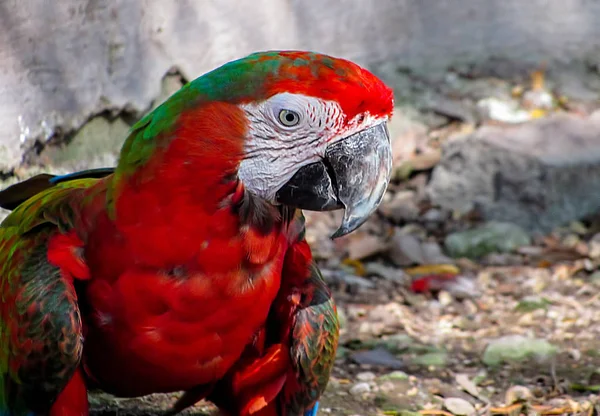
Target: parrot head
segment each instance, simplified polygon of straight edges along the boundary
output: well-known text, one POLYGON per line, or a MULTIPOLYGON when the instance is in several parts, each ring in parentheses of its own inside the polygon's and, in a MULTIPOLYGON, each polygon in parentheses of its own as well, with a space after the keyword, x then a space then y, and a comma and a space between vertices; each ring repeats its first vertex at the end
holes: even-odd
MULTIPOLYGON (((117 182, 150 161, 155 150, 169 148, 168 141, 176 138, 181 143, 190 143, 188 150, 180 151, 178 162, 192 174, 194 166, 212 169, 216 159, 227 165, 224 177, 235 177, 252 196, 272 205, 318 211, 345 209, 342 224, 332 237, 336 238, 349 233, 361 226, 379 205, 389 182, 392 162, 390 138, 386 124, 393 111, 393 91, 373 74, 350 61, 312 52, 294 51, 268 51, 254 53, 244 58, 229 62, 188 83, 134 126, 122 149, 116 172, 117 182), (220 113, 202 113, 202 109, 212 107, 220 113), (205 153, 207 157, 190 160, 200 153, 205 153), (208 140, 207 134, 218 138, 208 140), (235 142, 234 148, 225 148, 235 142)), ((187 175, 188 181, 209 180, 205 177, 187 175)), ((167 170, 178 169, 171 164, 167 170)))
POLYGON ((210 98, 234 102, 242 108, 248 120, 247 136, 245 140, 244 155, 238 170, 238 177, 249 191, 269 202, 307 210, 319 211, 345 209, 343 222, 332 238, 348 234, 363 224, 379 205, 389 182, 392 161, 390 138, 386 123, 393 113, 393 93, 383 82, 370 72, 349 61, 311 52, 287 51, 272 51, 253 54, 245 58, 228 63, 204 76, 204 91, 217 91, 220 96, 210 98))

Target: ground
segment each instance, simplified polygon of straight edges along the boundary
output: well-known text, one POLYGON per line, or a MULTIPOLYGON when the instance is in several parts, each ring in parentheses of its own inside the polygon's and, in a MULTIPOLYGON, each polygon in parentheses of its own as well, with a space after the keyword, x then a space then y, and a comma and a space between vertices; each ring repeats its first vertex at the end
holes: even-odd
MULTIPOLYGON (((455 134, 469 132, 483 124, 517 123, 563 111, 586 115, 598 107, 598 103, 583 102, 546 89, 542 72, 536 71, 530 81, 509 81, 451 72, 442 77, 422 78, 398 70, 394 81, 398 111, 390 128, 394 142, 394 177, 378 213, 353 234, 334 241, 328 239, 340 220, 340 213, 307 214, 307 238, 338 303, 342 330, 337 362, 322 402, 320 414, 356 416, 437 414, 441 415, 482 414, 598 414, 600 382, 600 216, 580 219, 544 235, 533 236, 510 224, 484 224, 475 211, 464 214, 444 211, 428 202, 426 188, 433 169, 440 159, 440 144, 455 134)), ((161 415, 179 395, 155 395, 134 399, 120 399, 94 391, 90 398, 94 416, 161 415)), ((39 165, 16 171, 6 184, 47 169, 44 157, 53 152, 48 147, 39 156, 39 165)), ((214 408, 203 402, 184 414, 214 415, 214 408)), ((82 145, 75 140, 68 146, 82 145)))
MULTIPOLYGON (((476 298, 458 299, 445 290, 436 296, 411 293, 399 285, 392 285, 382 278, 374 280, 375 289, 359 289, 359 293, 350 294, 348 288, 337 287, 336 297, 346 318, 338 361, 322 404, 322 414, 343 415, 399 415, 422 410, 441 410, 448 398, 464 399, 483 413, 509 414, 510 409, 518 413, 521 406, 549 410, 537 414, 588 414, 596 404, 600 375, 596 372, 600 365, 600 306, 598 283, 572 273, 582 267, 576 260, 550 266, 485 267, 468 272, 480 293, 476 298), (519 334, 543 339, 558 348, 557 354, 492 367, 485 364, 482 358, 489 342, 508 334, 519 334), (375 351, 371 358, 359 355, 357 351, 375 351), (374 364, 357 364, 356 360, 370 362, 374 364)), ((142 399, 117 401, 104 396, 102 400, 95 400, 96 415, 158 414, 156 408, 164 408, 174 401, 167 396, 159 395, 142 399)), ((205 405, 188 414, 204 414, 205 405)))
MULTIPOLYGON (((473 118, 482 117, 491 123, 511 123, 544 116, 560 108, 584 114, 590 111, 586 104, 544 92, 543 74, 535 72, 529 87, 498 80, 474 80, 459 87, 472 92, 468 100, 442 98, 444 88, 410 84, 438 94, 427 111, 420 107, 418 121, 400 117, 391 131, 402 139, 394 142, 395 172, 389 191, 377 214, 354 234, 332 242, 328 237, 339 223, 339 214, 307 214, 307 237, 339 306, 343 329, 335 369, 321 404, 321 414, 365 416, 377 415, 546 414, 597 414, 600 407, 596 393, 600 390, 600 260, 600 219, 595 217, 576 221, 545 235, 532 236, 509 224, 483 224, 476 214, 456 215, 429 204, 425 190, 432 169, 440 158, 439 144, 453 134, 475 129, 473 118), (471 111, 474 106, 487 111, 484 116, 471 111), (493 99, 483 97, 488 93, 498 101, 486 108, 493 99), (475 233, 461 234, 465 229, 476 229, 475 233)), ((91 396, 95 415, 158 415, 172 404, 178 395, 155 395, 138 399, 117 399, 98 393, 91 396)), ((208 415, 215 410, 203 402, 185 414, 208 415)), ((410 101, 415 97, 401 96, 400 101, 410 101)), ((455 86, 458 78, 448 78, 455 86)))

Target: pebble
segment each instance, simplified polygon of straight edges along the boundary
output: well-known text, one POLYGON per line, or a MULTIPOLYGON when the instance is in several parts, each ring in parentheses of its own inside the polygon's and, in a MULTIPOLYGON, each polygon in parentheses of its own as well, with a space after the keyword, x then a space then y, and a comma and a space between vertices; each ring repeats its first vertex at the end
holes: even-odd
POLYGON ((444 400, 444 407, 449 411, 455 415, 466 416, 475 414, 475 409, 473 405, 466 400, 461 398, 453 397, 449 397, 444 400))
POLYGON ((361 372, 356 375, 356 378, 358 381, 367 382, 375 380, 376 376, 373 372, 367 372, 361 372))
POLYGON ((505 404, 510 405, 519 401, 525 401, 530 400, 533 396, 530 390, 524 386, 516 385, 510 387, 507 391, 505 395, 505 404))
POLYGON ((365 382, 358 382, 351 387, 349 391, 352 395, 356 396, 364 394, 370 392, 371 390, 369 383, 365 382))
POLYGON ((365 264, 365 271, 366 275, 371 276, 377 276, 387 280, 401 284, 406 284, 410 281, 410 277, 402 269, 391 267, 380 263, 374 262, 365 264))
POLYGON ((453 301, 453 297, 452 296, 449 292, 443 290, 439 292, 438 297, 439 301, 442 306, 446 306, 450 305, 453 301))

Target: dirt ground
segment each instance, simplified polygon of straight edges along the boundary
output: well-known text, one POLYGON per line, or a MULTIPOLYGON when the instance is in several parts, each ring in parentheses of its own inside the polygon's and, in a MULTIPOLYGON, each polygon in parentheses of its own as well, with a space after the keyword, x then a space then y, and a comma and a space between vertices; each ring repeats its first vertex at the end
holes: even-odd
MULTIPOLYGON (((431 206, 424 195, 424 189, 432 169, 440 158, 439 144, 453 134, 472 130, 474 126, 468 116, 461 120, 460 109, 429 112, 423 124, 408 123, 400 128, 403 145, 395 149, 395 174, 386 196, 377 214, 355 233, 335 241, 328 238, 339 223, 340 213, 307 215, 307 236, 324 275, 333 291, 339 308, 342 330, 337 362, 327 390, 321 402, 320 414, 356 416, 395 415, 455 415, 488 414, 587 415, 598 414, 600 381, 600 218, 590 218, 567 225, 545 236, 538 236, 516 250, 491 250, 475 259, 451 258, 445 254, 444 241, 446 235, 482 224, 476 214, 459 217, 431 206), (453 113, 445 119, 441 113, 453 113), (412 161, 406 169, 405 160, 412 161)), ((116 399, 104 394, 93 394, 91 398, 95 416, 158 415, 173 403, 178 395, 155 395, 137 399, 116 399)), ((200 403, 185 414, 208 415, 215 411, 209 404, 200 403)), ((553 110, 535 108, 527 110, 533 119, 553 110)), ((507 84, 502 88, 515 96, 523 86, 507 84)), ((533 75, 532 82, 539 91, 544 82, 539 73, 533 75)), ((493 89, 498 90, 498 80, 492 80, 493 89)), ((575 102, 573 111, 584 111, 575 102)))
MULTIPOLYGON (((344 415, 409 415, 420 410, 422 414, 447 414, 441 410, 451 408, 455 414, 462 414, 447 404, 453 401, 464 407, 469 402, 479 414, 591 414, 597 406, 600 375, 597 371, 600 366, 600 299, 598 288, 600 281, 591 281, 576 270, 586 266, 576 261, 566 261, 556 265, 529 266, 477 267, 465 273, 481 294, 473 298, 459 299, 445 290, 436 295, 411 293, 401 286, 377 279, 375 288, 354 290, 351 285, 338 285, 336 295, 345 320, 339 356, 334 373, 321 405, 321 414, 344 415), (518 334, 546 340, 557 349, 556 355, 549 357, 533 357, 522 362, 488 366, 482 360, 488 341, 509 334, 518 334), (363 355, 365 351, 372 352, 372 357, 363 355)), ((106 396, 93 397, 95 415, 153 415, 173 402, 173 396, 158 395, 140 399, 116 400, 106 396)), ((210 414, 211 406, 201 405, 186 414, 210 414)))

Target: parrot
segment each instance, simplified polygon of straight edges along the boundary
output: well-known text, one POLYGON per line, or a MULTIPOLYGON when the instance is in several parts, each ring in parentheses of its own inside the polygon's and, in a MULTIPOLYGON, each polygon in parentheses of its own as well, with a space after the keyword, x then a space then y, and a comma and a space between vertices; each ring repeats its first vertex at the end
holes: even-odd
POLYGON ((340 331, 336 305, 307 244, 303 211, 344 210, 340 225, 331 237, 335 239, 357 230, 378 208, 389 183, 392 166, 391 143, 387 125, 393 114, 393 92, 380 78, 352 61, 311 51, 273 50, 258 52, 226 63, 186 84, 132 126, 122 146, 116 166, 60 175, 40 174, 0 191, 0 207, 11 210, 0 226, 0 416, 81 416, 89 414, 88 390, 97 388, 119 397, 136 397, 152 393, 185 392, 171 410, 173 415, 203 399, 212 401, 224 414, 246 416, 315 416, 332 370, 340 331))

